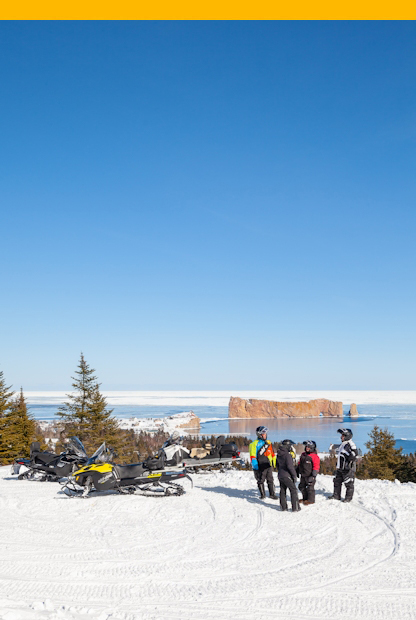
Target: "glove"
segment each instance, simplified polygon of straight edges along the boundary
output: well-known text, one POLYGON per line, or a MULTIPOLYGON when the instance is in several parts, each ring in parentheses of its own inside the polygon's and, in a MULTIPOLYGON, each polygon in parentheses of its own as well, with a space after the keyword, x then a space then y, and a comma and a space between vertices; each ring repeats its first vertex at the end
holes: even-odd
POLYGON ((309 476, 307 480, 308 484, 310 484, 314 482, 315 481, 315 477, 312 475, 310 476, 309 476))

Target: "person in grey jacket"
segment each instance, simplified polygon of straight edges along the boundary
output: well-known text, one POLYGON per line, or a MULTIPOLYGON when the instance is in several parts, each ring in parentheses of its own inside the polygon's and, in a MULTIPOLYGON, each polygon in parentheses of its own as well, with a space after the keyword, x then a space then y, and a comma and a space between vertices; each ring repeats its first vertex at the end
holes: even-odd
POLYGON ((287 489, 289 489, 291 498, 292 512, 300 511, 300 507, 298 497, 298 492, 296 486, 297 476, 293 459, 290 453, 291 446, 295 443, 288 439, 285 439, 278 447, 276 458, 276 464, 280 486, 280 506, 283 511, 287 511, 287 502, 286 495, 287 489))

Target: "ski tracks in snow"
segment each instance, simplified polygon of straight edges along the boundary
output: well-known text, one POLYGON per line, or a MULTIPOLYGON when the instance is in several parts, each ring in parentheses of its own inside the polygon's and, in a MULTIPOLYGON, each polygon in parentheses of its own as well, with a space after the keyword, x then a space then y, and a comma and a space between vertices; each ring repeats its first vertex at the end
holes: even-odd
POLYGON ((239 471, 193 476, 195 488, 183 496, 156 500, 150 497, 109 495, 82 500, 62 497, 56 484, 10 479, 5 468, 0 468, 0 491, 0 620, 178 620, 210 620, 225 616, 253 620, 275 612, 277 617, 319 619, 331 617, 337 620, 373 618, 379 620, 400 614, 401 620, 415 620, 416 590, 413 576, 416 557, 416 537, 413 524, 416 513, 416 485, 402 485, 381 481, 357 481, 354 500, 350 505, 326 500, 332 488, 332 478, 323 476, 318 479, 316 505, 302 508, 300 513, 281 512, 277 501, 259 501, 253 474, 239 471))

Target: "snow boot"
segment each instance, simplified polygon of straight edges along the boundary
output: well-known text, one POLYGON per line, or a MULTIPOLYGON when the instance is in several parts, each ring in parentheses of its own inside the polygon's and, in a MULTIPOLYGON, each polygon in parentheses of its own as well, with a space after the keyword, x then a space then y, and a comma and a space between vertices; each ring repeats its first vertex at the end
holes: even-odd
POLYGON ((278 498, 275 492, 274 482, 268 482, 268 487, 270 499, 277 500, 278 498))
POLYGON ((258 484, 258 488, 260 493, 260 499, 264 499, 266 498, 265 491, 265 487, 263 482, 262 484, 258 484))
POLYGON ((345 503, 351 502, 352 501, 352 497, 347 497, 342 501, 345 503))
POLYGON ((335 495, 332 495, 330 496, 326 499, 332 500, 336 500, 340 501, 341 499, 340 497, 335 495))

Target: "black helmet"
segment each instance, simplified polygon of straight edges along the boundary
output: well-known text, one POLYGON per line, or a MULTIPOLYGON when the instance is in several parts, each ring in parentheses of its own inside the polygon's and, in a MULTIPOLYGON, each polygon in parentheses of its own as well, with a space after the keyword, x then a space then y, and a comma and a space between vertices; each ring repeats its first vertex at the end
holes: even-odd
POLYGON ((290 446, 294 445, 294 443, 293 441, 289 439, 286 439, 281 442, 281 445, 290 447, 290 446))
POLYGON ((316 442, 312 440, 307 440, 302 443, 305 445, 305 448, 310 448, 310 450, 315 451, 317 446, 316 447, 316 442))
POLYGON ((353 434, 351 429, 343 428, 337 430, 337 432, 341 434, 341 436, 345 436, 345 440, 347 441, 353 438, 353 434))
POLYGON ((256 428, 256 436, 260 438, 263 434, 267 434, 268 432, 268 428, 265 426, 260 426, 256 428))

